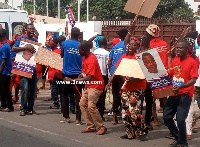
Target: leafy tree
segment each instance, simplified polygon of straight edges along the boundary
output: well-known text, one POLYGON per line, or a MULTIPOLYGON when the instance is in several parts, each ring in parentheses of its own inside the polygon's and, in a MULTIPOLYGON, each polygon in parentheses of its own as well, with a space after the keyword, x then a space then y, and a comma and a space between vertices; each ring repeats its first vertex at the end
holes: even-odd
POLYGON ((188 3, 187 3, 183 0, 161 0, 161 1, 155 12, 153 16, 154 18, 161 17, 167 18, 174 17, 181 17, 179 16, 188 17, 193 17, 194 13, 193 13, 191 8, 190 8, 188 3))
MULTIPOLYGON (((133 18, 135 15, 131 13, 124 11, 124 7, 127 1, 128 0, 93 0, 89 2, 90 15, 96 15, 97 17, 97 19, 115 19, 117 18, 122 19, 126 19, 133 18)), ((161 0, 161 1, 156 10, 153 16, 153 18, 157 18, 160 17, 164 18, 177 17, 183 16, 184 17, 193 17, 193 13, 191 8, 189 8, 189 5, 183 0, 161 0)), ((86 0, 83 0, 82 5, 82 15, 86 14, 86 0)))
MULTIPOLYGON (((120 19, 129 19, 134 17, 136 15, 131 13, 124 11, 124 7, 127 1, 128 0, 89 0, 89 7, 90 21, 94 15, 95 17, 96 15, 97 20, 120 19)), ((154 14, 153 17, 154 18, 162 17, 163 18, 177 17, 181 16, 186 17, 193 17, 193 14, 192 9, 190 9, 188 4, 183 0, 161 0, 161 1, 154 14)), ((74 15, 77 21, 77 9, 78 4, 77 0, 60 0, 61 2, 61 18, 65 18, 66 13, 65 9, 67 5, 71 6, 74 13, 74 15)), ((48 0, 49 12, 49 16, 54 17, 58 16, 58 0, 48 0)), ((42 15, 46 15, 46 0, 36 0, 36 14, 42 15)), ((81 21, 85 21, 86 19, 87 4, 87 0, 83 0, 81 4, 81 21)), ((33 14, 33 0, 24 0, 24 6, 25 10, 27 10, 29 14, 33 14)))

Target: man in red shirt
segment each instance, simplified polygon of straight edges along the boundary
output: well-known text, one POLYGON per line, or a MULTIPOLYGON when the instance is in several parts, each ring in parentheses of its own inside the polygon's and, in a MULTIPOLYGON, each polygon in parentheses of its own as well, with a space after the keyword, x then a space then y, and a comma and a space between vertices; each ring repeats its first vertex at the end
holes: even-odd
POLYGON ((169 96, 166 106, 165 106, 163 118, 166 125, 169 129, 172 134, 175 138, 175 141, 170 144, 169 146, 174 147, 178 145, 182 146, 187 147, 188 145, 186 138, 186 125, 185 121, 187 117, 194 92, 194 85, 198 77, 198 68, 195 60, 190 56, 188 56, 189 43, 186 41, 182 41, 177 44, 176 53, 177 56, 174 58, 170 65, 170 69, 176 66, 179 67, 169 71, 169 75, 173 78, 173 83, 175 96, 169 96), (178 129, 176 126, 173 119, 176 113, 176 117, 178 129))
MULTIPOLYGON (((82 57, 83 55, 82 66, 82 75, 84 75, 80 78, 74 79, 75 84, 79 81, 83 81, 82 83, 84 82, 86 87, 85 88, 83 92, 83 94, 79 104, 83 116, 86 123, 86 129, 85 129, 81 131, 82 133, 93 132, 97 129, 98 130, 96 134, 99 135, 103 135, 106 133, 107 129, 104 124, 102 119, 97 109, 96 104, 99 98, 99 97, 103 91, 104 87, 104 82, 98 62, 97 58, 94 54, 89 51, 92 47, 92 43, 88 41, 83 41, 83 42, 79 44, 79 52, 82 57)), ((64 80, 72 80, 68 78, 64 80)))
MULTIPOLYGON (((161 39, 159 37, 160 28, 156 25, 154 24, 150 24, 146 29, 146 36, 150 41, 149 49, 150 48, 156 48, 163 63, 163 64, 167 70, 168 64, 168 60, 167 53, 169 49, 169 47, 167 43, 161 39)), ((153 126, 150 126, 151 115, 153 115, 154 120, 154 125, 159 125, 156 112, 156 107, 154 102, 153 109, 153 114, 150 111, 151 108, 152 110, 153 98, 151 95, 150 97, 151 93, 151 92, 148 85, 146 92, 145 97, 147 104, 148 111, 147 109, 145 119, 147 125, 148 125, 150 129, 153 126)), ((166 102, 167 98, 163 98, 161 99, 160 100, 160 107, 163 108, 165 107, 166 102)))

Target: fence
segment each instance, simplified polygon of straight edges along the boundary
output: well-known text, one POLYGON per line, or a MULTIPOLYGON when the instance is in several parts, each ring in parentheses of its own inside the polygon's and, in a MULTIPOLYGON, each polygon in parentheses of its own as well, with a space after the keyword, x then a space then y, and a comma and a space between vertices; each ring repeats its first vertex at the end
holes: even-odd
MULTIPOLYGON (((150 24, 155 24, 159 26, 160 28, 160 38, 167 42, 169 45, 170 40, 176 36, 181 34, 185 28, 189 27, 190 26, 195 29, 195 21, 194 19, 182 18, 163 19, 152 19, 140 18, 142 19, 138 19, 135 25, 135 30, 133 31, 133 35, 136 37, 140 38, 141 36, 145 34, 146 27, 150 24)), ((132 20, 105 20, 107 21, 102 21, 102 35, 106 36, 110 42, 114 37, 118 37, 117 36, 116 32, 124 28, 128 29, 130 25, 132 20)))

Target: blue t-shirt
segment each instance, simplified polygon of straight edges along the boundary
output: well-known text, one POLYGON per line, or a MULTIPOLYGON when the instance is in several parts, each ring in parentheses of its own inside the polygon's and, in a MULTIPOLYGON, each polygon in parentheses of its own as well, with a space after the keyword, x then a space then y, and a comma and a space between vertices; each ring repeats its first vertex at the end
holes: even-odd
POLYGON ((26 39, 33 41, 38 42, 38 40, 34 38, 30 39, 26 36, 22 36, 18 38, 14 45, 15 47, 19 47, 21 39, 23 38, 26 39))
POLYGON ((112 75, 116 68, 115 64, 117 63, 117 62, 121 57, 125 52, 126 54, 126 48, 124 42, 125 41, 122 41, 120 42, 113 47, 109 55, 110 58, 112 58, 112 62, 110 72, 111 76, 112 75))
POLYGON ((67 40, 65 41, 64 41, 62 45, 61 50, 63 53, 63 71, 62 69, 63 74, 68 75, 77 75, 81 73, 82 59, 81 55, 79 53, 78 46, 80 42, 75 40, 67 40))
MULTIPOLYGON (((28 37, 26 36, 22 36, 18 38, 14 45, 15 47, 19 47, 21 39, 22 38, 27 39, 33 41, 38 42, 38 40, 33 38, 32 39, 28 39, 28 37)), ((16 52, 11 52, 11 54, 12 58, 16 56, 16 52)))
POLYGON ((0 48, 0 66, 2 63, 2 59, 6 59, 6 64, 4 69, 3 70, 2 74, 6 75, 10 75, 11 74, 12 64, 11 52, 11 48, 9 44, 7 43, 6 43, 1 47, 0 48))
POLYGON ((103 38, 105 37, 99 35, 97 36, 96 36, 94 40, 96 44, 95 50, 96 49, 100 48, 99 47, 99 41, 102 37, 103 38))

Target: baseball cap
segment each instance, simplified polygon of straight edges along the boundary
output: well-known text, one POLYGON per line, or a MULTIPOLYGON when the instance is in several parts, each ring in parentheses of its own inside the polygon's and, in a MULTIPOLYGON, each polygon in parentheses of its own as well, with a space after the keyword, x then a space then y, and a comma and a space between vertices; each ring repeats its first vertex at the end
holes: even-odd
POLYGON ((151 36, 158 37, 159 35, 160 29, 157 25, 153 24, 150 24, 146 29, 146 30, 151 36))

